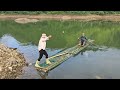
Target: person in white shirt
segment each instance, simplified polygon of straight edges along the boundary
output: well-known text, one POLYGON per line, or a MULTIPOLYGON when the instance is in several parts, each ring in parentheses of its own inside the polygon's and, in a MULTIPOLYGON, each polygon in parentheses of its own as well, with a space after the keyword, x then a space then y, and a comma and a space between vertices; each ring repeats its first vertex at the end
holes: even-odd
POLYGON ((35 67, 41 67, 42 68, 39 64, 41 59, 43 56, 44 54, 46 57, 46 64, 51 64, 51 63, 48 59, 48 55, 45 49, 46 49, 46 41, 50 39, 52 36, 51 35, 47 36, 45 35, 47 34, 43 33, 39 41, 38 47, 39 53, 39 57, 37 61, 36 62, 35 67))

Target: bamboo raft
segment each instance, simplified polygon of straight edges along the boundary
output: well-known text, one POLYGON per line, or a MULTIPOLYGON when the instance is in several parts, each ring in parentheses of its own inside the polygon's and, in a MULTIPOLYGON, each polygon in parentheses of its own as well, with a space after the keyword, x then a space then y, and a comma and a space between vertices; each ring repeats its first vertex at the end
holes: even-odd
POLYGON ((75 55, 91 44, 94 40, 90 40, 85 44, 87 45, 83 46, 79 45, 79 44, 71 48, 65 50, 56 55, 54 55, 48 58, 51 63, 50 65, 46 64, 46 62, 41 63, 43 64, 38 64, 43 68, 36 68, 38 71, 47 72, 53 69, 61 64, 71 57, 75 55))

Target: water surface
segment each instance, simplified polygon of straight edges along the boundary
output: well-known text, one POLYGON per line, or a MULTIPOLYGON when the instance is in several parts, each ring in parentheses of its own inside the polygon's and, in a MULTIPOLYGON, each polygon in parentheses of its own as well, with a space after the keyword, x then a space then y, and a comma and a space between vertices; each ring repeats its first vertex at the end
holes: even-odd
MULTIPOLYGON (((120 78, 120 69, 119 71, 120 65, 120 38, 119 40, 120 34, 120 23, 118 22, 109 22, 97 21, 91 22, 71 21, 45 21, 41 21, 37 23, 21 24, 16 23, 13 21, 6 21, 2 20, 4 21, 0 21, 0 43, 3 43, 9 47, 16 48, 21 53, 23 53, 25 58, 28 63, 35 63, 39 55, 37 48, 38 42, 42 32, 44 32, 48 34, 50 34, 54 37, 52 39, 48 41, 46 51, 48 52, 49 56, 51 56, 61 51, 62 49, 71 47, 77 44, 78 42, 78 38, 81 34, 84 31, 87 36, 87 37, 95 40, 95 44, 97 45, 97 50, 96 48, 91 46, 92 47, 87 48, 84 52, 80 53, 73 57, 72 57, 63 63, 61 65, 50 71, 46 77, 48 79, 95 79, 93 78, 113 79, 120 78)), ((29 67, 24 67, 24 73, 17 78, 26 79, 42 79, 39 72, 38 73, 34 67, 35 66, 27 66, 29 67)), ((41 61, 41 63, 45 61, 45 57, 43 57, 41 61)))

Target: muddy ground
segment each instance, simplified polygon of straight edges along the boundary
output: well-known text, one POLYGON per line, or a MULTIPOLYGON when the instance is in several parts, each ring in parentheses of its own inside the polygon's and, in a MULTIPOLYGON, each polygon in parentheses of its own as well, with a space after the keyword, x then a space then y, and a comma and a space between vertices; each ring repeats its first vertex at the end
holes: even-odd
POLYGON ((89 21, 96 20, 111 21, 120 21, 120 15, 119 14, 117 15, 6 15, 2 14, 1 16, 0 14, 0 19, 12 19, 19 23, 23 23, 36 22, 40 20, 76 20, 89 21))

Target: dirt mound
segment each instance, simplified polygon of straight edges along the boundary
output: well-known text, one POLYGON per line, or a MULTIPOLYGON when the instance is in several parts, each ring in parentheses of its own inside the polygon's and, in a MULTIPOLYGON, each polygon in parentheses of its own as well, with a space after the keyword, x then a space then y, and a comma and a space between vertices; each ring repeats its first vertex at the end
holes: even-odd
POLYGON ((0 79, 16 79, 18 75, 22 74, 22 68, 26 65, 24 57, 22 54, 18 53, 16 49, 12 49, 7 47, 2 44, 0 44, 0 79))
POLYGON ((17 18, 19 19, 15 19, 15 22, 23 24, 34 22, 38 22, 40 20, 34 19, 22 18, 17 18))

